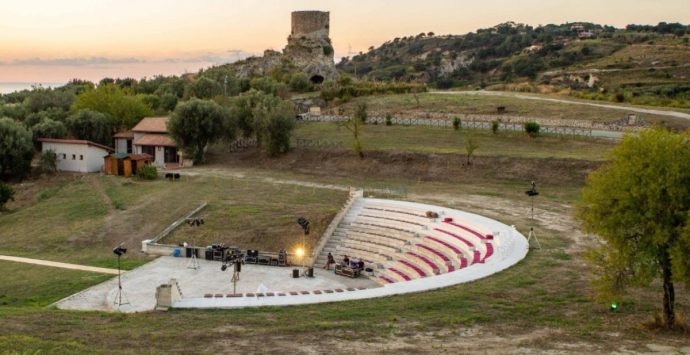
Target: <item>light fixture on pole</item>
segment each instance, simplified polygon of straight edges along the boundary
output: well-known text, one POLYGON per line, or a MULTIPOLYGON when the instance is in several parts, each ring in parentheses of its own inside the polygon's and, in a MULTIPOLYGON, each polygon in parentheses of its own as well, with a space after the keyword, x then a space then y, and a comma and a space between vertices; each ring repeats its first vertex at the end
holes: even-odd
POLYGON ((531 202, 531 221, 530 230, 528 236, 528 246, 533 237, 538 249, 541 249, 541 245, 534 231, 534 198, 539 195, 539 193, 536 188, 536 184, 533 180, 531 183, 531 187, 529 190, 525 191, 526 195, 530 198, 531 202))
MULTIPOLYGON (((186 267, 195 270, 200 269, 200 265, 197 258, 196 253, 197 255, 197 250, 195 246, 195 237, 193 232, 191 239, 191 243, 189 247, 191 251, 191 257, 190 261, 186 267)), ((188 218, 187 221, 188 224, 193 227, 198 227, 204 224, 203 218, 197 217, 193 218, 188 218)))
POLYGON ((117 256, 118 283, 118 290, 115 297, 114 301, 114 305, 118 307, 129 304, 129 302, 124 292, 122 287, 121 276, 121 268, 120 259, 122 255, 126 254, 127 250, 124 246, 123 242, 113 249, 113 253, 117 256))
POLYGON ((302 265, 304 275, 307 276, 307 272, 306 271, 307 267, 305 262, 306 246, 306 235, 308 235, 310 231, 310 224, 309 220, 304 217, 299 217, 296 222, 301 226, 303 230, 302 243, 300 247, 296 251, 296 255, 300 258, 300 262, 302 265))

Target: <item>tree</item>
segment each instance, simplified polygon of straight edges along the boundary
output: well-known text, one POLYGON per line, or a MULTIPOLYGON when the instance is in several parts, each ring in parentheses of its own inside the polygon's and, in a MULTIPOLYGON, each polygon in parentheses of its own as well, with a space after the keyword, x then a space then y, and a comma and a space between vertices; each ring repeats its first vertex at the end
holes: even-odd
POLYGON ((268 123, 267 127, 268 135, 268 142, 267 147, 268 153, 272 156, 276 156, 282 153, 288 152, 290 148, 290 140, 292 131, 294 128, 294 111, 291 104, 286 101, 280 100, 279 104, 271 106, 265 113, 268 117, 268 123))
POLYGON ((39 138, 64 138, 67 134, 67 129, 65 125, 61 122, 49 119, 45 119, 39 123, 35 125, 31 128, 34 143, 37 149, 41 147, 38 141, 39 138))
POLYGON ((41 154, 40 165, 43 172, 52 174, 57 171, 57 154, 52 150, 47 150, 41 154))
POLYGON ((112 141, 113 121, 109 116, 99 112, 88 110, 80 110, 66 119, 67 127, 72 135, 78 139, 87 140, 105 145, 110 145, 112 141))
POLYGON ((187 96, 202 99, 210 99, 214 97, 223 95, 223 86, 218 82, 212 79, 205 77, 200 77, 200 78, 191 83, 188 87, 187 96))
POLYGON ((13 188, 9 185, 4 182, 0 181, 0 210, 4 210, 5 206, 6 203, 14 200, 14 196, 15 192, 13 188))
POLYGON ((359 121, 363 124, 367 124, 366 123, 368 116, 367 107, 366 103, 362 102, 363 103, 358 103, 355 109, 354 118, 355 120, 359 121))
POLYGON ((468 166, 472 165, 471 164, 471 158, 475 150, 479 148, 478 142, 471 136, 467 136, 464 142, 464 146, 466 151, 467 163, 468 166))
POLYGON ((656 277, 661 277, 663 288, 663 323, 669 329, 675 325, 675 300, 674 281, 690 283, 690 199, 690 133, 676 134, 657 128, 626 135, 623 140, 613 151, 613 159, 592 173, 588 178, 577 213, 586 231, 597 234, 603 243, 591 251, 591 259, 594 265, 595 285, 600 298, 611 300, 621 296, 627 287, 648 286, 656 277))
POLYGON ((342 126, 351 132, 353 136, 352 147, 355 154, 361 159, 365 158, 364 157, 362 144, 360 140, 360 136, 363 130, 364 124, 360 119, 352 118, 342 123, 342 126))
MULTIPOLYGON (((130 129, 140 121, 144 117, 153 115, 152 107, 145 103, 143 98, 136 96, 114 84, 99 85, 96 89, 88 89, 76 97, 74 104, 72 106, 72 111, 85 110, 90 110, 109 115, 112 119, 112 123, 115 129, 120 130, 125 130, 130 129)), ((126 78, 122 83, 127 83, 126 78)))
POLYGON ((292 90, 296 92, 307 92, 312 90, 313 86, 307 75, 301 72, 298 72, 292 76, 290 80, 289 85, 292 90))
POLYGON ((178 105, 168 123, 168 129, 171 136, 177 143, 184 152, 192 157, 195 163, 203 163, 205 150, 208 144, 216 141, 223 137, 234 137, 235 129, 236 126, 228 110, 212 101, 195 99, 192 99, 178 105))
POLYGON ((21 124, 10 118, 0 118, 0 177, 10 176, 16 178, 22 179, 30 172, 31 162, 34 152, 31 132, 21 124))

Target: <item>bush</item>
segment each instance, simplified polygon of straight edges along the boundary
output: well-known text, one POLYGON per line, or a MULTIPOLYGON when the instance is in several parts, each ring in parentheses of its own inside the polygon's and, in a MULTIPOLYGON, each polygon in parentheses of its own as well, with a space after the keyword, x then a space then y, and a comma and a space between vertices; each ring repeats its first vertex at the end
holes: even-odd
POLYGON ((625 101, 625 95, 623 93, 619 92, 617 92, 614 97, 615 101, 620 103, 625 101))
POLYGON ((158 177, 158 172, 155 166, 151 165, 146 165, 137 170, 136 177, 141 180, 156 180, 158 177))
POLYGON ((536 122, 526 122, 524 125, 524 129, 527 134, 531 137, 535 137, 538 136, 540 129, 540 125, 536 122))
POLYGON ((388 113, 387 115, 386 113, 385 120, 385 125, 387 126, 391 126, 392 124, 392 117, 390 113, 388 113))
POLYGON ((0 210, 3 210, 6 203, 10 201, 10 200, 14 200, 14 196, 15 192, 13 188, 7 184, 1 181, 0 182, 0 210))
POLYGON ((30 172, 31 166, 31 162, 34 152, 31 132, 21 124, 10 118, 0 118, 0 177, 10 176, 14 178, 22 179, 30 172))
POLYGON ((52 150, 48 150, 42 154, 40 160, 40 166, 42 171, 46 173, 50 173, 51 174, 57 171, 57 154, 52 150))
POLYGON ((496 134, 498 132, 499 126, 499 122, 497 121, 493 121, 492 124, 491 129, 493 134, 496 134))
POLYGON ((299 92, 307 92, 312 90, 313 88, 312 84, 306 74, 300 72, 293 75, 290 80, 289 85, 292 91, 299 92))
POLYGON ((453 127, 455 130, 459 130, 461 127, 461 119, 459 117, 455 117, 453 120, 453 127))

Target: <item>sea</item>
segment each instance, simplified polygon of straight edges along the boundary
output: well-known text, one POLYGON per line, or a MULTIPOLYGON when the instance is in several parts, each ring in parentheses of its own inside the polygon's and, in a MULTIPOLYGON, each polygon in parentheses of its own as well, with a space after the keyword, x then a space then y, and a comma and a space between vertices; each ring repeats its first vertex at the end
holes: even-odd
POLYGON ((51 87, 56 87, 61 86, 67 83, 45 82, 41 83, 33 82, 0 82, 0 94, 6 94, 26 89, 30 89, 34 86, 38 86, 39 85, 46 88, 51 87))

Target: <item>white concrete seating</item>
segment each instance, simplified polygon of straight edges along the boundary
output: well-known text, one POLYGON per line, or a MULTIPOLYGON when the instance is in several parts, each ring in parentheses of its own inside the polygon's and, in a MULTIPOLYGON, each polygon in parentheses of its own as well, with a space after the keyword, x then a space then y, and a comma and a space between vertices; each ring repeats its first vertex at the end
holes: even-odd
POLYGON ((364 204, 364 209, 371 209, 380 210, 415 216, 426 217, 426 211, 418 209, 394 205, 377 203, 372 202, 368 202, 364 204))
POLYGON ((400 249, 410 244, 409 242, 391 238, 380 234, 374 233, 370 233, 361 231, 353 230, 347 230, 343 233, 348 237, 371 241, 372 243, 385 245, 393 247, 400 249))
POLYGON ((427 225, 434 221, 434 219, 414 215, 397 213, 389 211, 365 209, 359 213, 362 215, 375 216, 380 218, 384 218, 412 223, 420 225, 427 225))
POLYGON ((356 230, 365 231, 371 233, 377 234, 384 235, 389 238, 396 239, 404 242, 408 242, 412 243, 420 238, 420 235, 416 233, 406 232, 400 231, 396 229, 393 229, 376 225, 366 224, 357 222, 353 222, 349 228, 356 230))
POLYGON ((343 245, 348 245, 357 246, 363 249, 382 254, 388 255, 392 255, 400 252, 400 249, 382 244, 378 244, 363 240, 352 238, 347 238, 342 240, 343 245))

